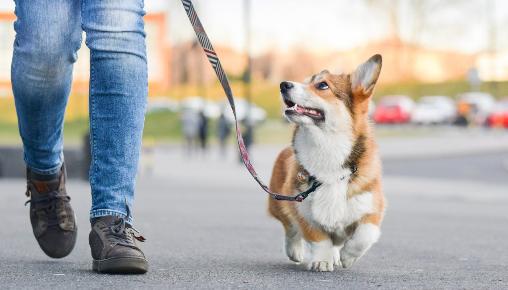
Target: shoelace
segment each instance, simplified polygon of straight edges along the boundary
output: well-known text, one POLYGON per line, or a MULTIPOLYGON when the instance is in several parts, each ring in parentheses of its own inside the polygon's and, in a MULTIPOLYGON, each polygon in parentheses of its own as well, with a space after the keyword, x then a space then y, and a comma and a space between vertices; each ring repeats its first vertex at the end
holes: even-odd
POLYGON ((116 243, 120 245, 131 247, 136 247, 134 240, 135 239, 143 243, 146 239, 142 236, 138 230, 127 224, 124 218, 120 218, 116 223, 111 226, 107 227, 108 226, 100 228, 106 232, 106 236, 109 241, 116 243))
POLYGON ((59 219, 66 223, 65 219, 67 219, 67 215, 59 213, 63 210, 59 207, 65 207, 64 203, 70 202, 71 198, 69 196, 60 194, 60 191, 52 191, 47 193, 44 197, 34 198, 31 193, 29 187, 26 192, 26 196, 31 198, 25 202, 25 206, 29 204, 33 205, 34 210, 39 217, 42 214, 47 220, 48 226, 54 226, 59 224, 59 219))

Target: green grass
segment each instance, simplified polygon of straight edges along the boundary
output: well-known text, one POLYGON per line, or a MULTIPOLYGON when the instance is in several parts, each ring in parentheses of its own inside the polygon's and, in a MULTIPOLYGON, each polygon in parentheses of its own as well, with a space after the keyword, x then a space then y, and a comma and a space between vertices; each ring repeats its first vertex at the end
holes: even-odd
MULTIPOLYGON (((173 113, 165 112, 158 112, 156 113, 147 114, 145 122, 144 139, 149 140, 164 141, 177 141, 181 138, 178 115, 173 113)), ((83 136, 88 132, 89 123, 88 119, 83 118, 72 121, 66 122, 64 126, 64 139, 66 144, 76 145, 81 144, 83 136)), ((0 121, 0 144, 20 144, 21 142, 18 131, 17 123, 13 122, 0 121)))
MULTIPOLYGON (((281 104, 278 85, 266 82, 262 83, 254 83, 252 87, 253 101, 260 106, 267 110, 268 120, 259 126, 255 133, 255 142, 260 143, 288 143, 291 139, 292 130, 291 126, 281 120, 281 104)), ((453 97, 460 93, 470 90, 468 83, 464 81, 452 81, 443 83, 408 83, 380 85, 376 92, 376 98, 386 95, 395 94, 405 94, 415 99, 425 95, 447 95, 453 97)), ((144 137, 145 143, 163 142, 168 143, 180 142, 182 138, 180 126, 179 114, 163 111, 147 114, 145 124, 144 137)), ((79 116, 86 116, 86 96, 72 96, 73 103, 69 105, 67 115, 69 121, 65 122, 64 136, 66 144, 81 144, 83 136, 88 131, 88 118, 79 116)), ((12 98, 0 99, 0 144, 21 144, 16 121, 16 115, 12 98)), ((497 98, 508 95, 508 81, 503 82, 489 82, 481 84, 480 91, 491 93, 497 98)), ((215 84, 207 89, 209 99, 218 100, 224 100, 223 94, 219 85, 215 84)), ((168 95, 178 98, 194 94, 195 88, 176 88, 168 95)), ((398 130, 385 130, 380 128, 379 135, 388 137, 394 135, 410 135, 412 133, 398 130)), ((213 120, 210 124, 209 134, 211 142, 215 142, 216 130, 216 124, 213 120)), ((233 90, 240 95, 243 91, 240 82, 233 82, 233 90)))
POLYGON ((20 144, 21 142, 19 135, 18 130, 17 124, 8 122, 4 122, 0 121, 0 144, 9 144, 7 145, 14 144, 20 144))
MULTIPOLYGON (((375 96, 375 100, 386 95, 402 94, 407 95, 415 99, 428 95, 442 95, 454 97, 461 93, 467 92, 471 90, 468 82, 464 80, 457 80, 438 83, 425 83, 409 82, 393 84, 386 84, 380 83, 376 89, 375 96)), ((258 82, 254 81, 252 85, 252 101, 266 110, 269 118, 276 119, 280 117, 281 113, 281 103, 278 83, 262 82, 258 82)), ((501 82, 484 82, 480 87, 480 91, 489 93, 498 98, 508 95, 508 80, 501 82)), ((191 95, 200 95, 199 89, 195 86, 176 86, 166 93, 176 99, 181 99, 191 95)), ((206 95, 207 99, 217 101, 226 101, 221 87, 216 81, 206 87, 206 95)), ((244 90, 241 81, 232 81, 231 84, 235 96, 244 96, 244 90)))
MULTIPOLYGON (((64 132, 64 139, 66 144, 76 145, 81 144, 83 136, 88 130, 88 120, 82 119, 65 123, 64 132)), ((21 144, 21 137, 20 139, 17 123, 10 122, 0 121, 0 145, 16 145, 21 144)))
POLYGON ((290 144, 292 138, 293 130, 293 125, 290 124, 282 119, 269 119, 256 128, 255 135, 255 143, 272 144, 279 144, 283 143, 290 144))
MULTIPOLYGON (((183 138, 181 132, 179 114, 168 112, 157 112, 148 114, 146 118, 143 141, 145 145, 151 145, 163 143, 181 143, 183 138)), ((258 144, 290 144, 294 127, 281 119, 268 119, 257 127, 255 131, 254 141, 258 144)), ((64 139, 66 145, 77 146, 81 146, 84 134, 88 131, 88 119, 80 119, 70 122, 66 122, 64 130, 64 139)), ((411 128, 378 127, 376 130, 376 135, 382 138, 397 137, 415 137, 432 133, 432 130, 423 128, 418 130, 411 128)), ((20 145, 21 141, 18 133, 18 129, 15 123, 0 122, 0 145, 20 145)), ((209 130, 209 140, 211 144, 217 143, 217 139, 216 122, 211 120, 209 130)), ((232 143, 236 143, 234 131, 232 130, 229 141, 232 143)))
POLYGON ((83 136, 88 132, 89 122, 88 124, 88 119, 77 119, 79 120, 69 121, 71 122, 66 122, 64 126, 64 142, 67 144, 74 144, 72 145, 82 144, 83 140, 83 136))
POLYGON ((165 142, 170 141, 176 141, 182 138, 180 126, 179 114, 174 113, 166 111, 160 111, 147 114, 145 121, 144 133, 143 137, 145 140, 156 141, 158 142, 161 141, 165 142))
MULTIPOLYGON (((181 123, 179 118, 179 114, 168 112, 155 112, 147 115, 145 124, 144 135, 145 143, 150 143, 161 142, 168 143, 181 142, 183 138, 181 130, 181 123)), ((264 143, 283 143, 291 141, 292 127, 281 119, 268 119, 257 127, 255 133, 255 142, 264 143)), ((217 123, 214 119, 209 122, 209 139, 212 144, 217 142, 217 123)), ((230 139, 235 138, 234 128, 232 128, 230 139)))
MULTIPOLYGON (((174 143, 181 142, 183 138, 181 131, 179 114, 165 111, 147 114, 145 121, 144 133, 143 137, 146 144, 161 143, 174 143)), ((290 125, 280 119, 275 120, 269 119, 256 128, 255 135, 255 142, 264 143, 285 143, 291 141, 292 129, 290 125)), ((80 145, 83 141, 83 136, 88 132, 88 119, 80 119, 66 122, 64 128, 64 138, 66 145, 80 145)), ((0 121, 0 145, 20 145, 21 141, 16 123, 0 121)), ((217 130, 216 132, 217 124, 214 120, 209 123, 209 138, 211 143, 216 143, 217 130)), ((232 131, 231 138, 234 138, 234 132, 232 131)))

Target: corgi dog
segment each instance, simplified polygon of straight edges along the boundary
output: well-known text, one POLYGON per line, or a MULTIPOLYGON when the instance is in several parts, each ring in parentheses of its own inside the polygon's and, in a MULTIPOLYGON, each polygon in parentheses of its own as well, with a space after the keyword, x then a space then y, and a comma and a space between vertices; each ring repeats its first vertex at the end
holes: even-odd
POLYGON ((268 204, 270 214, 281 222, 285 231, 285 251, 290 260, 300 263, 306 260, 309 270, 320 271, 333 271, 334 266, 351 267, 380 237, 380 225, 383 218, 385 205, 381 181, 381 164, 368 115, 370 100, 381 70, 382 60, 381 55, 374 55, 350 74, 333 74, 325 70, 311 77, 303 83, 285 81, 280 84, 281 96, 286 107, 285 116, 295 127, 291 146, 283 150, 278 156, 274 165, 270 186, 271 191, 286 195, 293 195, 306 190, 310 186, 309 181, 310 175, 322 184, 301 203, 275 200, 270 198, 268 204))

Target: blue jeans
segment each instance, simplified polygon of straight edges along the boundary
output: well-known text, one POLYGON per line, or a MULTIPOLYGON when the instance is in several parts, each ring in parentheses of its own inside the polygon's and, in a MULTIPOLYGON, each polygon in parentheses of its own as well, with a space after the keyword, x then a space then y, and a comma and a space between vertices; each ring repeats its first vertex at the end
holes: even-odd
POLYGON ((82 39, 82 31, 86 32, 86 44, 91 51, 90 63, 89 112, 90 116, 91 156, 90 180, 92 199, 91 218, 109 215, 125 217, 132 223, 130 212, 134 197, 134 189, 146 107, 147 87, 147 68, 144 23, 144 0, 15 0, 17 20, 14 24, 16 34, 11 74, 20 133, 24 147, 24 159, 29 169, 40 174, 55 174, 63 164, 63 120, 72 80, 72 71, 82 39))

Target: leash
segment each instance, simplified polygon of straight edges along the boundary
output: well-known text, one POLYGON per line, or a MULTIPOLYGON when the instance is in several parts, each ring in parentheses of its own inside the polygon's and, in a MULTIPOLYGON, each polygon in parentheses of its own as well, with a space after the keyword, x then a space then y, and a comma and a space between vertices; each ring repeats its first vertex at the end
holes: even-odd
POLYGON ((243 137, 241 133, 236 111, 234 99, 229 82, 218 57, 207 35, 195 10, 191 0, 181 0, 189 19, 196 34, 197 38, 214 70, 221 85, 225 93, 234 116, 237 140, 239 149, 243 163, 251 175, 264 191, 270 195, 270 197, 276 200, 293 201, 302 202, 308 195, 316 190, 322 184, 312 176, 309 177, 308 181, 310 185, 308 189, 293 196, 287 196, 272 192, 259 178, 253 166, 250 161, 248 152, 245 145, 243 137))

